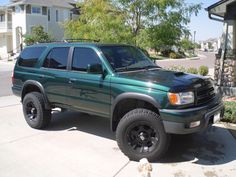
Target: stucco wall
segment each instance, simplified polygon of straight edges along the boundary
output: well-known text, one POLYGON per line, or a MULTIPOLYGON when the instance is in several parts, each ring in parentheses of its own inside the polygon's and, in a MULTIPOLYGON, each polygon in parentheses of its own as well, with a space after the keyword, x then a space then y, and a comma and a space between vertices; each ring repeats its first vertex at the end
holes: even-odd
POLYGON ((30 14, 26 14, 26 33, 29 34, 31 33, 31 28, 35 26, 43 26, 44 30, 47 31, 48 31, 48 19, 47 15, 40 15, 30 14))
POLYGON ((65 9, 58 7, 55 7, 51 8, 51 19, 48 23, 48 33, 52 35, 55 39, 56 40, 60 40, 64 38, 64 32, 63 25, 65 22, 65 21, 69 19, 69 9, 65 9), (58 20, 60 21, 56 22, 56 10, 58 10, 59 17, 58 20))
POLYGON ((7 36, 4 34, 0 34, 0 59, 5 59, 7 56, 7 36))

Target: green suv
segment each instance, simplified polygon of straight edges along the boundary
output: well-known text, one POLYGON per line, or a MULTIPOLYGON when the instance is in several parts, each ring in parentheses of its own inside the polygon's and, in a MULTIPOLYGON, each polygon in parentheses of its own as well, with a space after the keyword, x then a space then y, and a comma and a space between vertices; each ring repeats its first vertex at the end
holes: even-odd
POLYGON ((32 128, 41 129, 45 128, 50 122, 53 108, 61 108, 61 110, 69 110, 82 112, 107 118, 110 120, 111 131, 116 131, 116 137, 118 145, 124 154, 128 156, 131 160, 138 160, 145 157, 152 161, 162 156, 168 148, 170 140, 170 134, 187 134, 197 132, 205 129, 208 125, 220 120, 223 115, 223 104, 220 96, 215 90, 211 79, 201 76, 165 70, 155 64, 139 49, 133 46, 127 45, 119 45, 92 43, 58 43, 38 44, 25 48, 17 59, 12 78, 13 85, 12 89, 13 93, 21 97, 23 107, 23 111, 26 121, 32 128))

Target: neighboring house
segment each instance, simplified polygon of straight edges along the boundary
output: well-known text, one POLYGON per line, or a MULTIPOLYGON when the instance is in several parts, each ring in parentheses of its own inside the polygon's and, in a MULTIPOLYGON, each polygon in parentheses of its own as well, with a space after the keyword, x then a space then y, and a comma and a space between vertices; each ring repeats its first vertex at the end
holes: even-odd
POLYGON ((0 8, 0 20, 4 21, 0 23, 0 57, 2 58, 6 57, 10 53, 17 53, 21 50, 23 42, 23 35, 31 33, 34 26, 38 26, 39 25, 43 26, 44 30, 50 34, 55 40, 59 40, 63 39, 64 35, 64 31, 62 27, 63 22, 71 19, 78 15, 78 10, 76 10, 76 2, 72 0, 12 0, 10 4, 4 7, 0 8))
POLYGON ((222 0, 212 5, 206 9, 208 11, 210 19, 218 21, 224 23, 223 44, 221 48, 222 48, 222 52, 220 52, 217 56, 216 54, 215 71, 215 78, 218 82, 218 86, 223 86, 224 88, 229 87, 226 89, 224 94, 232 95, 236 95, 236 9, 236 0, 222 0))
POLYGON ((204 41, 200 41, 201 49, 203 51, 210 51, 217 52, 219 49, 221 45, 221 41, 220 38, 211 38, 209 39, 204 41))
POLYGON ((3 58, 7 57, 8 52, 12 51, 13 47, 12 42, 12 15, 11 10, 6 7, 1 7, 0 5, 0 59, 3 58))

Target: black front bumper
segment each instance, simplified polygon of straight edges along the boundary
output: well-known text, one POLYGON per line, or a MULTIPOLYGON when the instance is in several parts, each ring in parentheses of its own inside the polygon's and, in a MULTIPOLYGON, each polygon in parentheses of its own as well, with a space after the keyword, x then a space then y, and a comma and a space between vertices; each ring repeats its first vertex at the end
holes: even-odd
POLYGON ((162 118, 164 127, 166 132, 168 133, 177 134, 188 134, 198 132, 207 128, 209 124, 213 124, 214 122, 214 116, 219 113, 220 113, 220 120, 223 116, 224 112, 224 107, 223 102, 221 102, 216 105, 212 107, 210 105, 208 106, 201 107, 188 109, 178 110, 161 110, 160 113, 162 118), (196 121, 200 121, 200 125, 196 126, 197 127, 191 128, 189 127, 190 123, 194 122, 198 122, 196 121))

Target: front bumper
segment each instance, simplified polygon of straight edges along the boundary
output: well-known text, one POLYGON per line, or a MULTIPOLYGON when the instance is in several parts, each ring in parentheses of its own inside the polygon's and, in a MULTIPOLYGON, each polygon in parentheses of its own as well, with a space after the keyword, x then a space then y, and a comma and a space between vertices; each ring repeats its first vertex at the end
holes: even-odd
POLYGON ((209 124, 213 124, 214 122, 214 116, 219 113, 220 113, 220 120, 223 116, 224 112, 224 106, 222 102, 220 102, 216 104, 211 104, 207 106, 200 107, 188 109, 178 110, 168 110, 166 109, 160 110, 160 114, 163 121, 164 128, 167 133, 178 134, 188 134, 198 132, 206 128, 209 124), (191 128, 189 127, 190 123, 195 122, 200 120, 200 125, 196 126, 197 127, 191 128))

